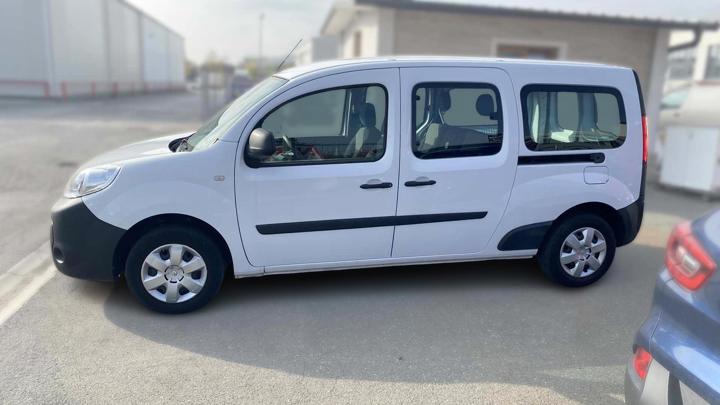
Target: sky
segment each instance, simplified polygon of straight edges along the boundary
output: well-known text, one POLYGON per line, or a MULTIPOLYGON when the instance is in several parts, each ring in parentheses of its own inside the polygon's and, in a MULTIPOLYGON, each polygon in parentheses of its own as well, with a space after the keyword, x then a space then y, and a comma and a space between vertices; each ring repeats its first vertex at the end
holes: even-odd
POLYGON ((268 56, 285 56, 301 38, 310 38, 318 34, 321 26, 334 0, 127 0, 131 3, 181 34, 185 39, 186 57, 193 62, 203 62, 211 52, 231 63, 236 63, 248 56, 258 55, 259 17, 261 13, 265 15, 263 25, 263 55, 268 56))
MULTIPOLYGON (((211 52, 231 63, 237 63, 245 57, 258 55, 259 17, 264 13, 263 32, 263 54, 267 56, 284 57, 299 40, 310 38, 318 34, 321 26, 334 0, 127 0, 177 31, 185 38, 186 57, 195 62, 203 62, 211 52)), ((479 3, 499 6, 586 12, 686 19, 720 20, 720 0, 504 0, 431 0, 455 3, 479 3)))

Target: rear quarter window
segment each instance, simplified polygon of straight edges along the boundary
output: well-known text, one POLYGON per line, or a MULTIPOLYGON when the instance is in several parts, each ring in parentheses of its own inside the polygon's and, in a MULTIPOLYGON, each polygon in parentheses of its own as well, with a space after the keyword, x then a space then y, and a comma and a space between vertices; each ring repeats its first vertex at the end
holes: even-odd
POLYGON ((625 110, 621 93, 617 89, 609 87, 554 85, 527 85, 521 90, 525 144, 531 151, 546 151, 600 149, 616 148, 622 145, 626 137, 627 127, 625 110))

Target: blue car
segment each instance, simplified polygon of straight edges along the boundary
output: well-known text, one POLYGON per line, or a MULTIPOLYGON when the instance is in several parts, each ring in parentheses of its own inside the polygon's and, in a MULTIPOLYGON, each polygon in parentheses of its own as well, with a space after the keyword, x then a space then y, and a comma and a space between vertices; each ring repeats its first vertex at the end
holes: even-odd
POLYGON ((625 378, 625 392, 626 402, 632 404, 686 404, 703 403, 720 404, 720 274, 717 270, 717 265, 720 261, 720 210, 692 222, 684 223, 677 226, 671 235, 666 250, 665 267, 657 279, 651 311, 637 334, 625 378))

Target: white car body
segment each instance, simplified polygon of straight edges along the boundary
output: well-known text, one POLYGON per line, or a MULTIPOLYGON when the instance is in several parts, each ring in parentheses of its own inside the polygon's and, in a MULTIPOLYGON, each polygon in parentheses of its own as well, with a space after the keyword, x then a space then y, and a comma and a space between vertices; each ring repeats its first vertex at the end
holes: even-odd
POLYGON ((131 145, 95 159, 85 166, 110 163, 122 163, 122 174, 108 189, 81 198, 91 212, 103 221, 125 230, 148 218, 169 213, 194 217, 217 229, 229 247, 236 278, 271 273, 534 256, 537 250, 498 251, 499 240, 513 229, 530 224, 553 221, 570 208, 589 202, 603 203, 619 211, 639 199, 641 190, 642 121, 636 83, 631 69, 599 65, 464 59, 388 59, 356 62, 337 62, 286 71, 278 75, 289 81, 248 112, 211 148, 193 153, 174 153, 166 147, 173 136, 131 145), (389 90, 388 149, 381 160, 369 163, 261 168, 253 169, 244 164, 242 151, 255 122, 276 106, 299 95, 323 89, 361 83, 380 83, 389 90), (621 148, 602 150, 608 159, 602 165, 580 164, 517 165, 518 157, 544 153, 528 151, 523 143, 519 91, 526 84, 554 83, 616 87, 622 94, 628 119, 628 139, 621 148), (411 127, 401 116, 410 117, 410 97, 402 97, 419 81, 489 82, 500 88, 506 131, 501 153, 491 156, 427 160, 415 159, 406 144, 411 127), (388 216, 397 211, 397 215, 486 210, 487 218, 465 221, 262 236, 255 228, 256 224, 331 219, 388 216), (363 190, 357 186, 375 178, 400 184, 424 175, 438 179, 438 188, 415 189, 363 190), (587 172, 608 170, 607 182, 586 185, 587 172), (303 205, 289 209, 288 199, 303 205))

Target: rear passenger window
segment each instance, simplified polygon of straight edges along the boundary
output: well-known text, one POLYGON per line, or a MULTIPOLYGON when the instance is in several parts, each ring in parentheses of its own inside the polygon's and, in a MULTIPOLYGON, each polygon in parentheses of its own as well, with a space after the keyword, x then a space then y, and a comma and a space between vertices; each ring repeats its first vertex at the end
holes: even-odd
POLYGON ((541 151, 598 149, 616 148, 623 144, 626 136, 626 116, 621 95, 617 89, 602 87, 547 85, 531 85, 523 87, 522 94, 525 143, 530 150, 541 151))
POLYGON ((502 145, 502 113, 500 99, 497 88, 491 84, 469 83, 422 83, 415 86, 414 92, 413 117, 414 128, 413 151, 418 158, 425 159, 491 155, 498 153, 502 145))

